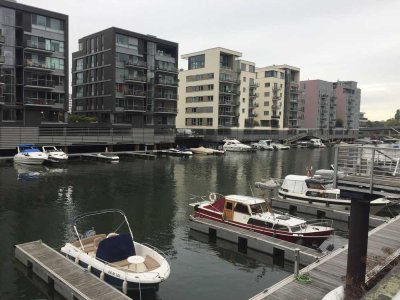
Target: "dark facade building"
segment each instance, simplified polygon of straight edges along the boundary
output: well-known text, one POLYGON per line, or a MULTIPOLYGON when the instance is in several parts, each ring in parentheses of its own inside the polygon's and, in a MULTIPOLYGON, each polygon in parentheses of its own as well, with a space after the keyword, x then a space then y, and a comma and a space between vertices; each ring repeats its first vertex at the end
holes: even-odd
POLYGON ((68 16, 61 14, 9 1, 0 0, 0 126, 13 126, 17 127, 26 126, 36 126, 46 123, 59 123, 65 121, 68 102, 68 16))
POLYGON ((177 74, 178 44, 151 36, 112 27, 94 34, 85 37, 79 40, 79 51, 72 54, 73 62, 72 66, 73 98, 72 113, 74 114, 95 117, 99 123, 114 125, 124 125, 135 128, 153 127, 158 128, 174 128, 177 111, 177 74))

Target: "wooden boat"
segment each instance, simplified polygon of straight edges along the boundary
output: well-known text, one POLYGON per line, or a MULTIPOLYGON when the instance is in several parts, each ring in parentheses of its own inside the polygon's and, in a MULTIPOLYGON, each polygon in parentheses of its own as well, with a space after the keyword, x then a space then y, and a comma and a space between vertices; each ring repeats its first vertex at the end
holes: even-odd
POLYGON ((334 229, 332 227, 332 221, 324 220, 307 221, 303 219, 274 211, 269 207, 264 199, 253 197, 237 195, 232 195, 224 196, 211 193, 208 200, 190 204, 194 207, 193 218, 204 218, 231 225, 288 241, 301 244, 307 246, 318 247, 330 236, 334 229))

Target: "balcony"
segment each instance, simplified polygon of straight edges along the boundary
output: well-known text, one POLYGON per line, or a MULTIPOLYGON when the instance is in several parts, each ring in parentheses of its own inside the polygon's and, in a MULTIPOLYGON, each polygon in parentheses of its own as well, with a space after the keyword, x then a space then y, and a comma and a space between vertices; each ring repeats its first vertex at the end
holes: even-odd
POLYGON ((24 105, 33 106, 53 106, 55 103, 56 102, 52 99, 34 98, 25 98, 24 103, 24 105))
POLYGON ((155 110, 156 113, 162 113, 173 114, 177 114, 177 108, 173 107, 156 107, 155 110))
POLYGON ((147 96, 147 92, 143 90, 125 90, 124 93, 125 96, 128 97, 138 97, 145 98, 147 96))
POLYGON ((55 70, 55 65, 49 65, 45 62, 41 62, 32 60, 30 59, 26 59, 25 62, 25 68, 29 69, 45 71, 51 71, 55 70))
POLYGON ((280 119, 280 116, 276 115, 272 115, 271 118, 272 119, 280 119))
POLYGON ((4 44, 5 42, 5 36, 2 34, 0 34, 0 44, 4 44))
POLYGON ((258 108, 259 106, 259 104, 255 102, 254 103, 250 102, 249 104, 249 108, 258 108))
POLYGON ((250 82, 250 88, 255 88, 259 87, 259 83, 254 82, 250 82))
POLYGON ((160 85, 169 86, 177 87, 178 84, 176 80, 172 80, 168 79, 158 78, 156 81, 156 85, 160 85))
POLYGON ((27 51, 34 52, 38 52, 50 54, 54 52, 55 52, 55 48, 50 45, 43 42, 34 42, 30 40, 27 40, 25 44, 25 50, 27 51))
POLYGON ((220 81, 222 83, 228 83, 237 85, 240 84, 240 80, 236 78, 232 78, 224 76, 220 76, 219 82, 220 81))
POLYGON ((219 113, 219 117, 234 117, 236 116, 235 112, 229 111, 221 111, 220 109, 219 113))
POLYGON ((275 92, 276 92, 282 89, 283 88, 278 87, 274 87, 276 86, 272 87, 272 91, 275 92))
POLYGON ((129 76, 124 78, 124 81, 127 82, 132 82, 136 83, 134 82, 146 83, 147 81, 147 76, 143 75, 129 75, 129 76))
POLYGON ((157 99, 168 100, 172 100, 176 101, 177 99, 177 94, 165 93, 155 93, 155 94, 154 98, 157 99))
POLYGON ((124 110, 124 111, 131 112, 146 112, 146 106, 142 105, 126 105, 124 108, 123 106, 124 110))
POLYGON ((220 89, 219 93, 222 94, 238 95, 240 95, 240 91, 235 90, 225 89, 222 90, 220 89))
POLYGON ((42 80, 26 79, 24 84, 25 88, 29 88, 42 89, 50 90, 54 89, 55 85, 54 81, 50 80, 42 80))
POLYGON ((294 88, 290 89, 290 93, 293 94, 299 94, 300 92, 300 90, 298 89, 292 89, 294 88))
POLYGON ((125 63, 125 67, 136 68, 143 69, 147 69, 147 62, 139 60, 137 61, 129 61, 125 63))
POLYGON ((257 93, 250 93, 249 96, 251 98, 255 98, 259 96, 259 94, 257 93))
POLYGON ((161 65, 157 65, 155 69, 156 72, 161 72, 177 74, 178 73, 178 69, 175 67, 170 67, 161 65))
POLYGON ((254 118, 258 116, 257 113, 249 113, 248 116, 248 118, 254 118))
POLYGON ((277 101, 281 99, 281 97, 276 95, 273 95, 272 98, 273 101, 277 101))
POLYGON ((238 105, 236 101, 230 100, 232 101, 221 101, 220 99, 219 104, 219 105, 224 106, 234 106, 238 105))

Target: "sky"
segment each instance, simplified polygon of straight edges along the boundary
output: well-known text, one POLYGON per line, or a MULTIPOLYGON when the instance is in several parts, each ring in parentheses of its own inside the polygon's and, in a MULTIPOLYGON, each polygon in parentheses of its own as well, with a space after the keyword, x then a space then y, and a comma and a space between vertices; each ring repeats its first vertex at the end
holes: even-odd
MULTIPOLYGON (((70 45, 70 58, 72 52, 77 51, 79 38, 113 26, 145 34, 149 34, 179 43, 179 55, 215 47, 223 47, 243 53, 243 59, 255 62, 257 67, 262 67, 277 64, 287 64, 301 68, 301 80, 321 79, 326 81, 349 80, 356 81, 361 89, 361 111, 365 112, 368 119, 373 121, 391 119, 400 105, 400 0, 337 0, 333 1, 313 0, 143 0, 17 0, 21 3, 69 15, 70 45)), ((179 60, 179 67, 187 70, 187 61, 179 60)))

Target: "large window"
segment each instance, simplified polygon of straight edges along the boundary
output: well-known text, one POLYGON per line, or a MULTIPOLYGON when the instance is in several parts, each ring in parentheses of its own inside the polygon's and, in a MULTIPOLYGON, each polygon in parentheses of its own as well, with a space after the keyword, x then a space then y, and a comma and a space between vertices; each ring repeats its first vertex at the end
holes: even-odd
POLYGON ((138 39, 119 34, 116 34, 116 45, 119 46, 137 50, 138 48, 138 39))
POLYGON ((83 59, 77 59, 76 62, 76 71, 84 70, 83 69, 83 59))
POLYGON ((47 31, 51 31, 61 33, 65 32, 64 31, 64 21, 57 19, 43 16, 39 15, 32 14, 32 27, 38 29, 46 30, 47 31))
POLYGON ((204 68, 205 66, 205 54, 201 55, 189 57, 189 67, 188 65, 189 70, 191 69, 195 69, 204 68))

